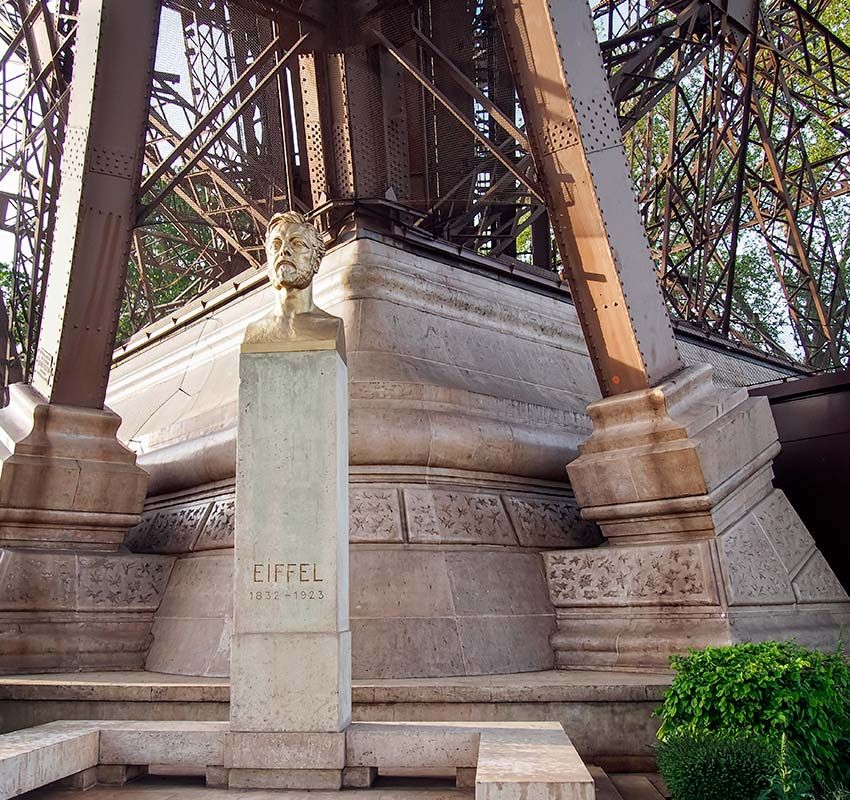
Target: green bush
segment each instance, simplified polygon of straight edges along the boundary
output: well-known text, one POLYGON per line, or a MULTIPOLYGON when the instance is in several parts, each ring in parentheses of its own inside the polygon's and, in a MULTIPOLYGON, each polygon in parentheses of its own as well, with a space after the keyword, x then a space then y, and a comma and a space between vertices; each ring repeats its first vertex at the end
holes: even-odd
POLYGON ((673 682, 656 714, 664 718, 658 738, 665 740, 675 735, 726 731, 728 735, 744 734, 764 738, 777 752, 783 735, 787 738, 787 747, 799 767, 819 789, 848 785, 850 781, 850 667, 842 651, 823 653, 805 648, 793 642, 764 642, 705 649, 671 657, 671 666, 676 672, 673 682))
POLYGON ((775 752, 762 738, 722 733, 673 734, 657 745, 656 752, 658 769, 675 800, 759 800, 769 791, 775 763, 775 752))

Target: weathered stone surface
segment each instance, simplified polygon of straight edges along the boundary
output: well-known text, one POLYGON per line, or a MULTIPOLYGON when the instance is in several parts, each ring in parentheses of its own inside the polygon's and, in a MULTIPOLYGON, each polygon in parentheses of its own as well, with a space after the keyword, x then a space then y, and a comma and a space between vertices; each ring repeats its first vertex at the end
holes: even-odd
POLYGON ((104 722, 101 729, 99 747, 99 764, 148 765, 152 764, 201 766, 224 764, 224 742, 227 728, 226 723, 216 722, 104 722))
MULTIPOLYGON (((184 670, 197 675, 221 674, 221 667, 215 662, 223 646, 229 655, 230 620, 232 616, 232 554, 228 551, 222 554, 214 553, 178 559, 166 592, 156 616, 153 631, 154 640, 147 657, 146 666, 149 670, 168 673, 184 670)), ((228 663, 223 674, 228 674, 228 663)))
POLYGON ((342 780, 342 784, 343 788, 370 788, 378 776, 378 772, 377 768, 369 767, 348 767, 343 769, 342 780))
POLYGON ((775 426, 764 397, 748 399, 745 392, 720 390, 712 384, 710 366, 683 369, 654 388, 611 397, 589 406, 595 430, 568 471, 585 516, 598 521, 611 546, 589 550, 556 551, 545 554, 550 595, 557 610, 558 633, 552 638, 558 666, 651 669, 663 667, 667 654, 688 648, 751 639, 799 637, 809 619, 821 631, 845 619, 848 600, 829 570, 809 582, 818 586, 811 594, 832 605, 822 610, 818 621, 798 604, 810 596, 800 588, 808 579, 797 571, 810 554, 819 563, 813 540, 785 499, 771 484, 771 461, 779 450, 775 426))
POLYGON ((242 769, 342 769, 345 764, 345 733, 308 732, 268 733, 234 733, 227 734, 224 765, 229 768, 234 767, 242 769))
POLYGON ((342 770, 304 769, 234 769, 230 768, 228 772, 228 787, 232 789, 266 789, 289 790, 339 790, 342 786, 342 770))
POLYGON ((231 657, 231 723, 233 731, 341 731, 351 719, 350 632, 338 633, 289 633, 233 634, 231 657))
POLYGON ((164 553, 184 553, 193 550, 201 530, 210 512, 211 505, 209 501, 145 512, 141 523, 129 531, 124 543, 135 552, 164 553))
POLYGON ((194 550, 200 550, 228 548, 233 546, 235 507, 235 495, 226 495, 218 497, 213 501, 211 509, 195 545, 194 550))
POLYGON ((476 774, 476 798, 486 800, 595 800, 596 794, 593 779, 563 729, 544 727, 540 729, 486 730, 481 733, 476 774))
POLYGON ((796 576, 792 583, 797 600, 801 603, 837 603, 848 604, 847 594, 821 553, 815 551, 796 576))
POLYGON ((164 556, 123 553, 73 553, 51 550, 34 550, 2 549, 0 553, 0 610, 23 610, 90 611, 95 610, 134 611, 155 611, 164 593, 174 558, 164 556))
POLYGON ((138 521, 147 488, 147 474, 137 466, 135 455, 115 438, 121 419, 108 409, 97 410, 50 404, 30 384, 16 383, 9 387, 9 402, 0 412, 0 543, 12 545, 66 547, 115 551, 130 527, 138 521))
POLYGON ((401 723, 357 722, 352 724, 346 732, 346 765, 385 768, 414 768, 418 767, 439 768, 474 767, 476 763, 480 730, 474 723, 417 723, 401 723))
POLYGON ((335 349, 297 352, 242 353, 239 430, 233 634, 231 648, 231 725, 233 731, 341 731, 351 719, 351 649, 348 621, 348 528, 347 369, 339 353, 335 349))
POLYGON ((70 723, 51 723, 42 726, 4 735, 0 741, 0 798, 11 798, 95 766, 98 758, 98 730, 90 725, 70 723))

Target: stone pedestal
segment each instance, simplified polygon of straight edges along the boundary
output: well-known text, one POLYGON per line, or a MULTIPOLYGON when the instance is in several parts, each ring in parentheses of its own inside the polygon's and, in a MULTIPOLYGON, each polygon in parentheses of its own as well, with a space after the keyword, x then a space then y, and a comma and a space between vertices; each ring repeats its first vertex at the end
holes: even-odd
POLYGON ((135 464, 135 455, 116 440, 120 418, 111 411, 51 405, 29 385, 20 383, 10 386, 10 402, 0 413, 0 642, 0 672, 141 669, 151 641, 151 626, 175 559, 167 556, 118 552, 127 530, 140 520, 148 475, 135 464))
POLYGON ((544 554, 550 596, 556 608, 558 631, 552 638, 558 666, 569 668, 664 669, 669 654, 696 647, 762 639, 792 637, 811 646, 835 647, 842 627, 850 622, 850 601, 783 493, 773 487, 771 464, 780 447, 772 416, 765 398, 749 398, 745 390, 720 390, 712 383, 711 366, 686 368, 658 387, 605 399, 588 406, 595 430, 567 470, 585 518, 598 522, 608 546, 544 554))
POLYGON ((9 403, 0 414, 0 545, 103 550, 117 550, 129 528, 139 521, 147 485, 147 474, 137 466, 135 455, 115 438, 122 419, 108 409, 98 410, 50 404, 29 384, 17 383, 9 388, 9 403))
POLYGON ((343 731, 351 720, 351 660, 348 603, 348 419, 347 368, 333 341, 329 349, 293 352, 244 352, 252 345, 242 345, 239 389, 233 634, 231 657, 231 731, 228 749, 228 785, 241 788, 340 788, 345 754, 343 731))

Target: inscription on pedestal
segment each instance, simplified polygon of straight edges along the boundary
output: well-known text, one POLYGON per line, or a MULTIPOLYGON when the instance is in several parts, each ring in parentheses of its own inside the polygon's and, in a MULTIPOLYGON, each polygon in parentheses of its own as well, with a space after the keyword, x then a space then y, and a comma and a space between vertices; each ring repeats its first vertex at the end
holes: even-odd
POLYGON ((324 582, 318 562, 280 563, 263 562, 253 564, 251 572, 251 583, 258 585, 249 590, 249 599, 258 601, 282 600, 286 599, 323 601, 327 596, 322 586, 324 582))

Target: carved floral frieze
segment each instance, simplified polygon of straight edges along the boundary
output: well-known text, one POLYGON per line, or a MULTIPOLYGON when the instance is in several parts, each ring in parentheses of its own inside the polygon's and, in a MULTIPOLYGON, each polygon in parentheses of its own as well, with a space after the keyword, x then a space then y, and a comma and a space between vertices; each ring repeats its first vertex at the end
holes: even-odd
POLYGON ((482 543, 508 545, 518 543, 499 495, 491 494, 419 489, 404 489, 404 496, 407 515, 408 537, 411 542, 445 543, 482 543))
POLYGON ((352 488, 350 492, 349 533, 351 542, 395 542, 403 540, 401 520, 400 503, 397 489, 391 488, 352 488))
MULTIPOLYGON (((597 526, 582 519, 574 500, 570 497, 525 493, 503 493, 457 489, 381 486, 367 484, 351 486, 349 496, 349 538, 354 543, 404 542, 514 545, 537 548, 569 548, 593 546, 602 541, 597 526)), ((230 490, 227 494, 147 511, 140 524, 129 532, 125 543, 133 552, 170 554, 233 547, 236 496, 230 490)))
POLYGON ((705 543, 631 547, 605 547, 583 550, 548 552, 543 555, 551 601, 556 607, 650 605, 692 605, 713 604, 717 602, 713 584, 709 552, 705 543))
POLYGON ((0 610, 74 610, 78 611, 103 610, 138 612, 156 610, 163 596, 174 560, 171 556, 124 553, 73 554, 58 552, 29 552, 21 550, 2 550, 0 554, 0 610))
POLYGON ((520 542, 523 546, 540 547, 593 547, 603 539, 597 525, 581 518, 580 511, 575 503, 548 497, 537 497, 530 499, 512 496, 505 496, 505 503, 520 542))
POLYGON ((234 536, 235 508, 235 495, 229 495, 215 500, 195 545, 194 550, 201 550, 227 548, 233 546, 234 536))

